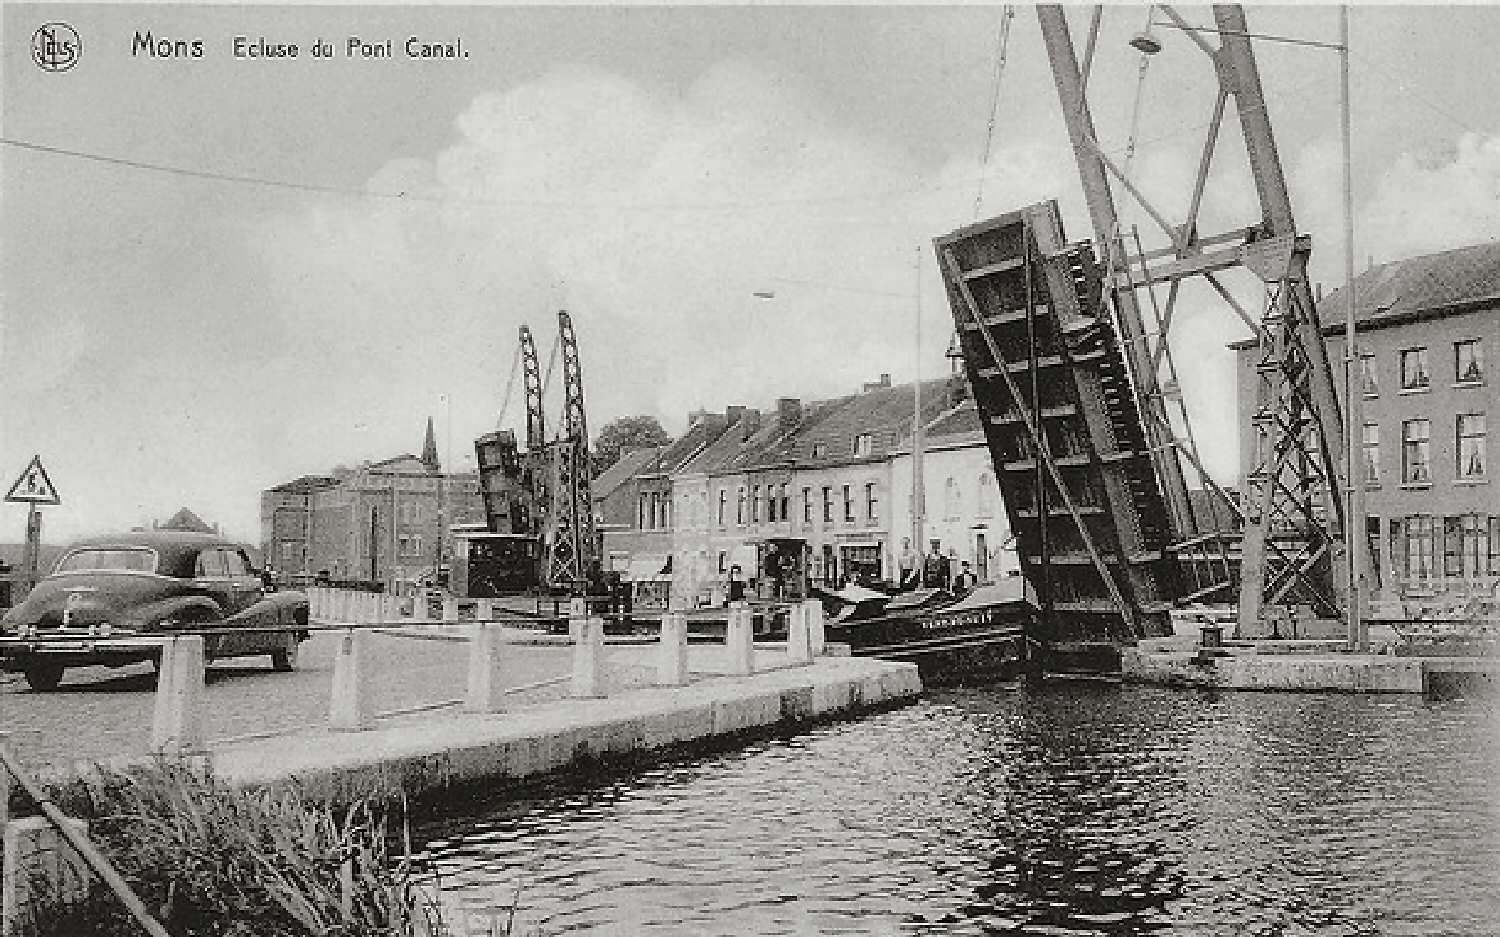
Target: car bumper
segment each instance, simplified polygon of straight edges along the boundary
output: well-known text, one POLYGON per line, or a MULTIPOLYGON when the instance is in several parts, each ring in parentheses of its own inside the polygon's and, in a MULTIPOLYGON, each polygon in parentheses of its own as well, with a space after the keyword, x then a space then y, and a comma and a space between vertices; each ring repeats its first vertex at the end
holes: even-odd
POLYGON ((115 637, 107 638, 83 636, 49 637, 40 638, 0 637, 0 670, 19 671, 41 664, 72 666, 102 665, 116 667, 143 661, 153 661, 159 659, 164 641, 159 637, 115 637))

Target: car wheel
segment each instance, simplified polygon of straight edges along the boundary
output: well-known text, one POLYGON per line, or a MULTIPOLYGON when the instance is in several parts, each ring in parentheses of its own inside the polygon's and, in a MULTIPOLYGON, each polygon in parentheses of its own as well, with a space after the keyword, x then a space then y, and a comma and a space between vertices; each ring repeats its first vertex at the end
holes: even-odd
POLYGON ((279 672, 288 672, 294 670, 297 662, 299 645, 298 635, 291 633, 285 635, 285 643, 283 647, 271 652, 272 669, 279 672))
POLYGON ((65 670, 64 666, 57 664, 37 664, 24 669, 23 674, 27 683, 33 690, 42 692, 54 690, 60 683, 65 670))

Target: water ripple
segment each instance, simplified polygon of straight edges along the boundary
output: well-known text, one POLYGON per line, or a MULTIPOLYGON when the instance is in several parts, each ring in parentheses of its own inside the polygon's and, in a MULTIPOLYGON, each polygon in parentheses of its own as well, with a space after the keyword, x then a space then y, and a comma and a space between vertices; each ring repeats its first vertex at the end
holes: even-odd
POLYGON ((1500 935, 1500 802, 1495 781, 1500 752, 1497 712, 1478 702, 1267 694, 1204 696, 1143 688, 1085 685, 939 693, 915 706, 714 757, 657 766, 626 779, 562 778, 531 797, 477 807, 470 816, 437 819, 418 830, 423 858, 440 870, 446 893, 464 904, 505 906, 521 888, 519 918, 550 934, 630 935, 988 934, 1129 936, 1144 935, 1500 935))

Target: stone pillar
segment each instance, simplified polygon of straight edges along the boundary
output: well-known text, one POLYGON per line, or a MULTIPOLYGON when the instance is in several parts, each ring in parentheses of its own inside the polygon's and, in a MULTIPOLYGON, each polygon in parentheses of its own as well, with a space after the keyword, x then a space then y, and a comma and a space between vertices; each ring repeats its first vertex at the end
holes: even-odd
POLYGON ((806 610, 810 652, 812 657, 821 656, 825 651, 826 646, 824 613, 822 603, 815 599, 807 599, 803 604, 806 610))
POLYGON ((726 672, 731 675, 749 675, 754 673, 753 614, 745 602, 736 602, 730 607, 726 630, 726 672))
POLYGON ((334 662, 329 722, 330 728, 337 730, 358 731, 374 727, 374 714, 370 691, 370 678, 368 661, 371 632, 358 629, 348 629, 339 635, 334 662))
POLYGON ((687 617, 679 612, 665 614, 662 620, 658 651, 656 684, 663 686, 684 686, 690 682, 688 666, 687 617))
POLYGON ((803 665, 811 662, 812 657, 808 619, 808 610, 805 604, 788 605, 788 621, 787 652, 788 662, 793 665, 803 665))
MULTIPOLYGON (((38 888, 49 891, 53 899, 66 903, 80 901, 87 895, 91 873, 83 859, 45 817, 35 816, 12 820, 3 828, 3 877, 0 881, 0 933, 7 937, 20 933, 31 917, 27 907, 36 900, 38 888)), ((71 818, 67 821, 80 833, 87 835, 89 825, 83 820, 71 818)))
POLYGON ((477 621, 467 626, 469 649, 467 668, 467 688, 464 709, 471 713, 491 713, 503 711, 504 680, 500 669, 502 664, 500 632, 498 625, 477 621))
POLYGON ((572 675, 569 696, 576 698, 601 698, 605 696, 604 665, 603 619, 590 617, 570 621, 570 627, 573 632, 574 650, 572 675))
POLYGON ((202 751, 204 747, 201 719, 205 689, 205 661, 204 638, 197 635, 169 637, 163 644, 158 669, 157 689, 154 706, 151 745, 153 750, 168 753, 186 753, 202 751))

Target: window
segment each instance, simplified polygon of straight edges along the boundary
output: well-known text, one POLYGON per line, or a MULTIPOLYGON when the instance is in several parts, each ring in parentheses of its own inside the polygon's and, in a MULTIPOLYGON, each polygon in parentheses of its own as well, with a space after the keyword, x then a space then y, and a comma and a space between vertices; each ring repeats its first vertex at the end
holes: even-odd
POLYGON ((1360 380, 1363 394, 1367 396, 1378 396, 1379 391, 1376 370, 1375 355, 1371 353, 1362 353, 1358 355, 1360 380))
POLYGON ((826 457, 827 451, 826 443, 818 442, 813 444, 811 456, 814 460, 826 457))
POLYGON ((1456 426, 1457 478, 1464 480, 1479 480, 1485 478, 1486 423, 1484 414, 1462 414, 1457 417, 1456 426))
POLYGON ((73 551, 63 558, 55 568, 55 572, 71 572, 100 570, 152 572, 156 570, 157 557, 154 550, 142 548, 127 548, 109 549, 87 548, 73 551))
POLYGON ((247 557, 237 550, 224 550, 223 555, 226 574, 232 577, 244 577, 250 575, 251 566, 247 557))
POLYGON ((996 503, 996 490, 994 477, 990 472, 980 474, 977 484, 977 504, 976 515, 980 517, 988 517, 994 514, 996 503))
POLYGON ((842 485, 843 517, 846 522, 851 522, 855 520, 854 502, 853 502, 851 485, 842 485))
POLYGON ((1408 579, 1421 581, 1431 579, 1436 571, 1436 519, 1430 515, 1416 515, 1407 518, 1405 526, 1405 574, 1408 579))
POLYGON ((1488 547, 1489 551, 1488 568, 1488 575, 1495 576, 1500 576, 1500 514, 1489 516, 1489 530, 1488 547))
POLYGON ((1443 529, 1443 550, 1444 558, 1443 575, 1450 577, 1461 577, 1463 573, 1463 518, 1459 516, 1449 516, 1444 518, 1443 529))
POLYGON ((760 521, 761 507, 761 485, 755 485, 752 490, 751 513, 751 519, 752 523, 757 523, 760 521))
POLYGON ((225 578, 227 574, 224 564, 222 551, 216 550, 205 550, 197 556, 195 568, 195 576, 202 578, 225 578))
POLYGON ((1487 515, 1467 514, 1461 516, 1463 568, 1463 574, 1470 578, 1485 575, 1491 548, 1490 539, 1490 519, 1487 515))
POLYGON ((646 529, 648 525, 647 516, 649 502, 647 493, 640 493, 639 498, 637 524, 638 529, 646 529))
POLYGON ((1409 484, 1425 484, 1430 482, 1429 460, 1430 424, 1429 420, 1410 420, 1402 422, 1402 482, 1409 484))
POLYGON ((401 555, 406 556, 419 556, 422 552, 422 539, 420 535, 403 535, 398 537, 398 550, 401 555))
POLYGON ((832 489, 829 485, 822 488, 823 518, 824 523, 831 523, 833 519, 832 489))
POLYGON ((1366 533, 1367 545, 1372 567, 1370 571, 1371 581, 1378 587, 1382 585, 1383 581, 1381 573, 1382 567, 1380 547, 1380 517, 1375 515, 1366 515, 1366 533))
POLYGON ((284 541, 279 544, 280 548, 279 552, 280 556, 279 562, 282 569, 287 570, 296 568, 301 562, 298 543, 290 541, 284 541))
POLYGON ((865 488, 865 496, 866 516, 869 521, 874 522, 878 520, 878 497, 876 491, 876 485, 873 483, 866 483, 865 488))
POLYGON ((1427 351, 1425 347, 1402 350, 1399 355, 1401 384, 1403 390, 1424 389, 1428 387, 1430 382, 1427 364, 1427 351))
POLYGON ((960 508, 961 498, 959 486, 957 480, 952 477, 948 477, 945 482, 944 489, 944 518, 950 520, 957 519, 960 515, 960 508))
POLYGON ((786 483, 779 484, 778 496, 779 504, 779 518, 783 523, 789 519, 789 504, 788 487, 786 483))
POLYGON ((724 551, 718 551, 717 556, 717 570, 719 574, 723 574, 727 572, 727 553, 724 551))
POLYGON ((1366 486, 1378 486, 1380 482, 1379 471, 1379 428, 1377 423, 1364 423, 1363 428, 1362 446, 1363 452, 1364 478, 1366 486))
POLYGON ((853 454, 857 457, 867 457, 871 455, 873 450, 873 439, 871 434, 867 433, 862 433, 855 436, 853 446, 853 454))
POLYGON ((737 489, 737 506, 736 523, 742 526, 745 522, 746 500, 746 489, 742 486, 737 489))
POLYGON ((1455 382, 1466 384, 1482 383, 1484 379, 1484 360, 1481 339, 1454 342, 1455 356, 1455 382))
POLYGON ((717 522, 719 526, 725 526, 727 507, 727 490, 721 488, 719 494, 717 512, 717 522))
POLYGON ((812 489, 809 487, 802 488, 803 504, 803 521, 807 524, 811 524, 813 520, 813 510, 811 496, 812 489))

